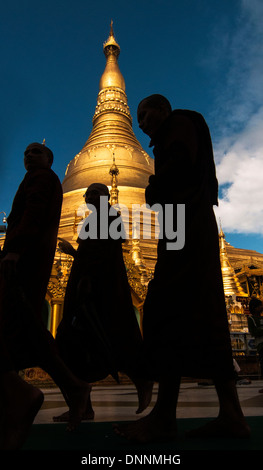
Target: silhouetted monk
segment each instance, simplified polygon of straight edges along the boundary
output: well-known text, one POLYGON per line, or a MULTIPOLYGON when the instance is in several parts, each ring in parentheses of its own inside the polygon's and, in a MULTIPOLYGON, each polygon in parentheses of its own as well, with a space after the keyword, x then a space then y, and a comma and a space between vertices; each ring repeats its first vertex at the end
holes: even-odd
MULTIPOLYGON (((218 231, 212 206, 218 203, 218 185, 216 177, 212 146, 209 130, 203 117, 194 111, 180 110, 172 110, 169 101, 161 95, 153 95, 142 100, 138 107, 138 120, 140 128, 151 138, 151 144, 155 158, 155 174, 149 178, 149 185, 146 189, 146 202, 151 206, 158 203, 165 209, 166 204, 173 204, 174 232, 185 227, 185 244, 177 249, 167 250, 169 241, 165 235, 158 243, 158 256, 153 280, 150 282, 144 307, 143 330, 145 354, 144 359, 148 377, 159 382, 158 399, 151 413, 137 422, 117 426, 117 432, 131 439, 144 442, 166 438, 176 437, 176 409, 181 377, 213 378, 220 404, 219 416, 204 427, 190 433, 191 436, 225 436, 248 437, 250 433, 241 409, 236 389, 230 338, 224 296, 219 253, 218 231), (177 207, 180 203, 185 205, 185 220, 178 218, 180 227, 176 227, 177 215, 177 207)), ((171 226, 171 218, 166 217, 164 226, 171 226)))
MULTIPOLYGON (((77 377, 91 383, 102 379, 111 374, 116 378, 119 372, 124 372, 131 378, 137 389, 139 401, 138 413, 142 412, 150 403, 153 383, 137 377, 137 368, 138 354, 142 345, 142 338, 133 307, 130 290, 123 258, 122 245, 126 238, 121 216, 108 202, 110 195, 106 185, 99 183, 93 183, 88 188, 85 194, 85 198, 88 208, 93 208, 93 213, 86 218, 78 238, 78 250, 74 249, 71 244, 64 240, 59 246, 68 254, 72 255, 74 259, 67 287, 64 304, 63 318, 58 328, 56 339, 61 356, 77 377), (111 232, 111 227, 116 229, 111 232)), ((92 419, 94 415, 90 400, 83 419, 92 419)), ((60 422, 67 418, 67 412, 53 419, 60 422)))
POLYGON ((54 339, 43 323, 41 315, 55 252, 58 228, 60 217, 62 198, 62 191, 61 184, 56 174, 52 171, 53 155, 52 151, 44 145, 37 143, 31 143, 24 152, 24 164, 27 172, 16 193, 8 220, 8 225, 0 268, 0 310, 1 334, 16 371, 28 367, 38 366, 47 371, 61 389, 70 407, 70 420, 73 428, 78 423, 83 411, 86 385, 77 380, 63 362, 58 355, 54 339))

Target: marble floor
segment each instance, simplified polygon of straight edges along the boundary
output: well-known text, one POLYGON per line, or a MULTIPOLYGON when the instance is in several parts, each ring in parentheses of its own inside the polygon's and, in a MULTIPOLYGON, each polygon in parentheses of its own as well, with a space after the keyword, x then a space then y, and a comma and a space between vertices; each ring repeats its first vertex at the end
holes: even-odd
MULTIPOLYGON (((94 422, 118 421, 138 419, 138 415, 136 415, 137 403, 137 396, 135 388, 131 385, 97 385, 92 388, 91 397, 95 414, 94 422)), ((191 383, 182 383, 179 396, 177 416, 180 418, 189 418, 216 417, 218 412, 218 403, 216 391, 213 385, 204 386, 192 381, 191 383)), ((263 393, 259 393, 259 389, 263 389, 263 380, 254 380, 249 384, 237 384, 237 389, 244 415, 247 416, 263 416, 263 393)), ((45 399, 42 407, 35 419, 35 424, 53 423, 52 418, 66 411, 67 407, 59 389, 55 388, 43 389, 45 395, 45 399)), ((156 384, 153 391, 152 402, 148 409, 139 416, 147 414, 155 402, 158 388, 156 384)))

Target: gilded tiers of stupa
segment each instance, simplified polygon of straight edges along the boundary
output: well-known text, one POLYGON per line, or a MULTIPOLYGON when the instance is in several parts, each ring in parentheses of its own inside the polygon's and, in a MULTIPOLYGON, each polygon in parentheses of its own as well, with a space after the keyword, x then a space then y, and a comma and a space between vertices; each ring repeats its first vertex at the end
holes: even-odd
MULTIPOLYGON (((103 47, 106 60, 106 66, 99 83, 99 90, 95 112, 93 119, 93 127, 90 135, 83 148, 68 164, 63 182, 63 202, 59 236, 64 238, 73 243, 76 238, 76 226, 79 221, 78 209, 83 202, 83 195, 87 187, 92 183, 97 182, 104 183, 110 188, 112 184, 112 176, 109 172, 114 162, 118 170, 118 202, 125 205, 130 209, 132 204, 145 204, 145 187, 147 186, 149 177, 154 171, 153 161, 143 149, 135 136, 132 127, 132 119, 128 105, 125 90, 125 81, 118 66, 118 59, 120 52, 120 47, 116 41, 111 23, 110 34, 103 47)), ((142 249, 148 259, 149 266, 153 267, 155 263, 156 240, 142 244, 142 249)), ((149 228, 153 225, 149 214, 149 228)), ((133 228, 130 223, 130 233, 133 228)))

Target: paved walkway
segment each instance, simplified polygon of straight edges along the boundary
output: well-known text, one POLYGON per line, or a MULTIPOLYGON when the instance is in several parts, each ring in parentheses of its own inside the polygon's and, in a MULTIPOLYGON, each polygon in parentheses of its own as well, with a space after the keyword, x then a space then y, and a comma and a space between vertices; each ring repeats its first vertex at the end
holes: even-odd
MULTIPOLYGON (((137 408, 137 396, 135 388, 131 385, 119 385, 101 386, 95 385, 92 391, 91 397, 95 414, 94 422, 117 421, 138 419, 138 415, 134 414, 137 408)), ((217 395, 214 386, 201 386, 194 382, 190 383, 182 383, 179 396, 177 418, 189 418, 216 417, 218 413, 218 404, 217 395)), ((251 384, 237 385, 237 388, 243 412, 245 416, 263 416, 263 394, 259 393, 259 389, 263 389, 263 380, 253 380, 251 384)), ((45 399, 44 403, 35 420, 35 424, 53 423, 52 417, 60 414, 68 409, 60 392, 56 387, 51 389, 44 389, 45 399)), ((140 416, 147 414, 155 402, 158 388, 155 384, 151 406, 140 416)))

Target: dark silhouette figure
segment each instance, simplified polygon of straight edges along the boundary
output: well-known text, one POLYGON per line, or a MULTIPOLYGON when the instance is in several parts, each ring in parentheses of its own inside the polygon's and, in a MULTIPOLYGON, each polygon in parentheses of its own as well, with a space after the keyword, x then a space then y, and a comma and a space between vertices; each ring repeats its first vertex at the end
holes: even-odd
MULTIPOLYGON (((138 120, 140 128, 151 138, 151 144, 155 158, 155 175, 150 176, 146 194, 146 201, 149 205, 160 204, 164 211, 167 204, 173 204, 173 215, 174 231, 179 230, 177 224, 183 223, 185 232, 185 244, 177 249, 168 250, 168 239, 165 232, 163 238, 158 241, 158 255, 153 279, 150 283, 144 307, 143 329, 144 345, 144 366, 148 377, 159 382, 159 390, 157 402, 152 411, 148 416, 136 422, 116 427, 117 432, 129 438, 144 442, 176 436, 176 409, 181 377, 212 378, 218 394, 220 406, 219 416, 205 427, 189 433, 189 436, 249 436, 249 429, 244 419, 236 391, 230 337, 227 320, 219 254, 218 230, 212 206, 217 204, 217 195, 218 189, 210 134, 204 118, 197 112, 185 110, 172 110, 169 101, 161 95, 153 95, 141 101, 138 107, 138 120), (178 204, 185 205, 185 221, 177 217, 178 204)), ((167 227, 172 224, 171 219, 166 216, 163 225, 167 227)))
MULTIPOLYGON (((58 328, 56 340, 61 356, 76 376, 90 383, 100 380, 111 374, 118 381, 118 372, 125 372, 134 383, 137 389, 139 400, 138 413, 142 412, 148 405, 151 399, 152 383, 138 378, 136 374, 138 354, 142 345, 142 339, 138 323, 134 311, 122 251, 122 244, 125 240, 125 234, 121 216, 108 202, 110 196, 107 186, 99 183, 93 183, 88 188, 84 196, 88 207, 92 204, 95 209, 85 220, 78 239, 78 250, 74 249, 71 244, 63 240, 60 244, 61 249, 66 253, 72 255, 74 259, 65 295, 63 318, 58 328), (111 231, 110 227, 116 227, 115 236, 111 231), (104 231, 100 225, 105 222, 104 231), (104 196, 104 204, 100 203, 104 196)), ((94 415, 90 399, 82 419, 92 419, 94 415)), ((67 418, 67 412, 57 417, 53 417, 55 421, 62 421, 67 418)))
POLYGON ((53 154, 51 150, 39 143, 33 143, 28 146, 24 153, 24 164, 27 172, 16 193, 8 220, 8 224, 0 268, 0 308, 1 336, 4 340, 10 359, 16 371, 29 367, 38 366, 44 369, 54 380, 61 389, 70 408, 70 426, 75 427, 83 410, 86 385, 75 378, 58 355, 54 339, 42 321, 42 311, 56 246, 62 199, 62 190, 60 182, 57 176, 51 169, 53 161, 53 154))

